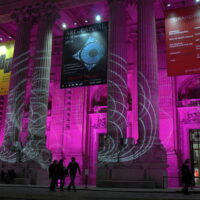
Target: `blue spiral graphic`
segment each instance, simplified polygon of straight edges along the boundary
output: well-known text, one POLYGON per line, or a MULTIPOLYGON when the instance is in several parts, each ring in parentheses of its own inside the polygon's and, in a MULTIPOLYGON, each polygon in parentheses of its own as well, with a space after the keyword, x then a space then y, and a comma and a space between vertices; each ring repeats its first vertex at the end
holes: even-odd
POLYGON ((102 44, 100 44, 100 42, 91 36, 90 35, 86 43, 82 49, 80 50, 75 54, 72 56, 76 59, 83 62, 85 66, 88 71, 92 70, 98 63, 104 55, 105 54, 105 50, 102 44))

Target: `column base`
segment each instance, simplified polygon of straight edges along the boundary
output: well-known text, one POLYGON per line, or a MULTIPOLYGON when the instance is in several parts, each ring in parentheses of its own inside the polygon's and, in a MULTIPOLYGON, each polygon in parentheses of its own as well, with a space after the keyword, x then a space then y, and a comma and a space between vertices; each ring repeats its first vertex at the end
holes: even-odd
POLYGON ((21 163, 26 162, 30 160, 32 160, 36 162, 43 168, 48 168, 52 160, 52 158, 51 151, 46 148, 45 143, 43 140, 33 140, 29 142, 23 147, 21 146, 13 146, 9 148, 10 147, 4 146, 4 145, 0 147, 0 160, 4 162, 11 163, 21 163))
POLYGON ((21 185, 19 184, 26 185, 49 185, 50 180, 48 177, 48 171, 44 169, 43 169, 34 161, 29 160, 29 161, 22 163, 9 163, 1 161, 0 162, 0 168, 1 174, 3 170, 4 172, 4 177, 1 177, 0 179, 0 183, 5 184, 16 184, 21 185), (7 173, 9 171, 10 171, 10 175, 9 177, 7 173))
MULTIPOLYGON (((136 188, 163 188, 167 183, 163 183, 167 181, 166 177, 167 172, 167 161, 166 152, 162 145, 155 145, 148 151, 143 155, 137 158, 130 161, 125 162, 105 163, 97 168, 97 179, 96 185, 99 187, 124 187, 129 188, 127 187, 136 188)), ((134 152, 133 153, 134 156, 134 152)))
POLYGON ((3 145, 3 146, 0 147, 0 161, 6 162, 9 163, 16 163, 18 159, 16 158, 18 157, 16 151, 14 151, 7 147, 3 145))
MULTIPOLYGON (((21 152, 22 156, 23 159, 24 157, 24 161, 32 160, 36 162, 43 168, 48 168, 52 160, 52 156, 51 151, 47 149, 44 142, 42 141, 33 141, 35 140, 28 142, 24 148, 23 148, 21 152)), ((22 161, 23 163, 23 160, 22 161)))
POLYGON ((182 184, 179 165, 178 164, 178 159, 177 155, 175 151, 170 151, 172 152, 168 152, 168 155, 167 153, 169 167, 168 168, 168 186, 171 187, 180 187, 182 184))

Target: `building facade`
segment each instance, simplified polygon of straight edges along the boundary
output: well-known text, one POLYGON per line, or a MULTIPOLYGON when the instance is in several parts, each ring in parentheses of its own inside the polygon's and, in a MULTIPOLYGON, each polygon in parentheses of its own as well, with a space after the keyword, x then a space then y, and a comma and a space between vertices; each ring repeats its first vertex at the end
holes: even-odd
MULTIPOLYGON (((132 1, 112 0, 84 0, 78 1, 66 0, 29 2, 24 0, 17 3, 13 0, 0 4, 1 15, 0 32, 2 39, 2 43, 11 39, 15 41, 15 46, 11 70, 10 87, 8 94, 0 96, 0 137, 1 147, 0 158, 1 170, 8 168, 15 163, 20 163, 20 169, 32 160, 37 163, 43 169, 47 168, 50 160, 58 159, 64 159, 65 166, 73 155, 80 164, 83 174, 77 178, 78 184, 84 184, 87 179, 89 185, 126 187, 128 182, 129 187, 175 187, 180 185, 180 166, 186 158, 192 158, 192 168, 196 177, 195 182, 199 185, 200 155, 199 137, 200 133, 200 91, 200 74, 171 77, 167 75, 164 15, 166 10, 184 6, 180 1, 174 1, 173 7, 168 7, 165 1, 143 0, 132 1), (67 23, 69 29, 95 23, 93 17, 97 14, 102 14, 102 21, 108 21, 109 25, 107 80, 107 84, 61 89, 60 84, 63 50, 62 52, 63 36, 62 22, 67 23)), ((185 7, 194 5, 194 2, 185 1, 185 7)))

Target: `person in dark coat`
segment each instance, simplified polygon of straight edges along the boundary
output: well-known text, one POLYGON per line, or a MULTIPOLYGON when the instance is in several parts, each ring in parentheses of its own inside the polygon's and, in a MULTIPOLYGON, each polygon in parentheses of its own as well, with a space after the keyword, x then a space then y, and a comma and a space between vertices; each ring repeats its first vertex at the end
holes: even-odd
POLYGON ((192 173, 190 169, 190 159, 186 159, 183 164, 181 168, 182 178, 182 182, 184 185, 184 186, 183 190, 184 194, 189 194, 188 188, 192 185, 192 173))
POLYGON ((60 181, 60 191, 63 191, 63 189, 65 182, 65 177, 66 173, 65 172, 65 168, 63 164, 63 160, 60 160, 58 166, 58 178, 60 181))
POLYGON ((52 161, 54 162, 49 166, 49 177, 51 180, 50 187, 48 188, 52 191, 55 191, 57 183, 58 177, 57 171, 58 163, 57 165, 57 160, 52 161))
POLYGON ((77 171, 78 170, 80 175, 81 175, 81 171, 79 165, 76 161, 75 157, 73 157, 72 156, 71 161, 68 165, 67 168, 66 172, 67 170, 67 175, 70 175, 70 182, 68 186, 68 192, 69 190, 70 192, 71 186, 76 193, 75 180, 75 179, 77 171))

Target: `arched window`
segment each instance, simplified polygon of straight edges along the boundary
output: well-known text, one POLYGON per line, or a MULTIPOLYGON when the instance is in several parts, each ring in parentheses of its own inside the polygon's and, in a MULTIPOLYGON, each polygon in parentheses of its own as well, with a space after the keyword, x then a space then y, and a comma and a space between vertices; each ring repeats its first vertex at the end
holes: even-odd
POLYGON ((178 96, 178 100, 180 101, 184 99, 200 99, 200 77, 195 77, 197 78, 192 78, 188 80, 185 82, 184 82, 183 86, 179 89, 178 96))

